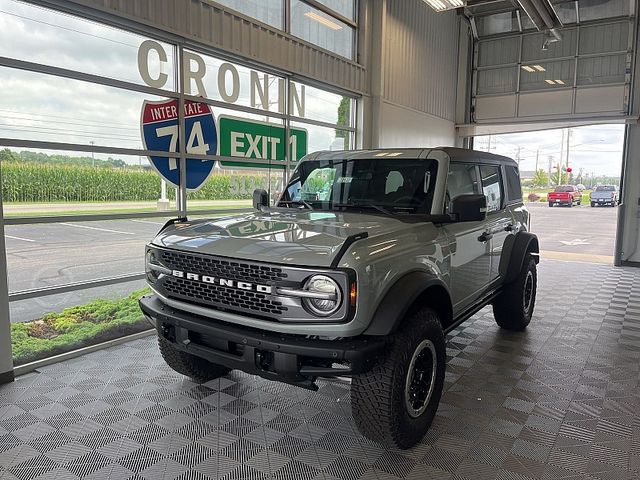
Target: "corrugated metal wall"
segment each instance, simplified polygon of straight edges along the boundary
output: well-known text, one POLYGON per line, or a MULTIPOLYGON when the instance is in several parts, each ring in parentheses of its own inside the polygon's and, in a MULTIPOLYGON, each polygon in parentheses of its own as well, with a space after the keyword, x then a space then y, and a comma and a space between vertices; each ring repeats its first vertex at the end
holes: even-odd
POLYGON ((74 4, 114 15, 118 17, 172 33, 187 40, 225 51, 238 56, 247 57, 263 64, 355 92, 367 92, 368 80, 364 66, 307 44, 279 30, 272 28, 205 0, 44 0, 43 3, 55 4, 67 10, 72 9, 74 4))
POLYGON ((385 29, 384 52, 385 57, 384 80, 384 97, 391 102, 452 121, 455 117, 458 55, 458 21, 454 12, 436 13, 421 0, 389 0, 385 29))

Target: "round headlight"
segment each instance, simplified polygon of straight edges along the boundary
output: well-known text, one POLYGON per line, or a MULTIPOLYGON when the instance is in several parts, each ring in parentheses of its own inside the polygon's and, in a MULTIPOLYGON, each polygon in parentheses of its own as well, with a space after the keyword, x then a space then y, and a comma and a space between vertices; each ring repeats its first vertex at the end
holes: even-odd
POLYGON ((154 283, 158 280, 159 272, 152 268, 151 265, 157 265, 158 263, 155 254, 152 250, 148 250, 146 254, 145 263, 146 263, 145 268, 148 281, 154 283))
POLYGON ((305 285, 305 290, 313 294, 317 294, 317 298, 309 297, 303 298, 303 303, 310 312, 317 316, 327 316, 333 314, 340 308, 342 299, 342 294, 338 284, 330 277, 323 275, 315 275, 309 279, 305 285))

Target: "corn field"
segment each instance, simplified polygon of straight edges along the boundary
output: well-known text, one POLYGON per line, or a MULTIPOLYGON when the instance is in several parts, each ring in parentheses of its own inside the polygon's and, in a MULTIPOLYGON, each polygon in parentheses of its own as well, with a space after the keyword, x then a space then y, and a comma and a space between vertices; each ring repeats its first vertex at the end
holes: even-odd
MULTIPOLYGON (((154 171, 107 168, 97 168, 69 165, 61 165, 57 166, 44 164, 16 162, 3 162, 1 167, 2 183, 2 197, 4 202, 98 202, 121 201, 153 201, 160 197, 161 185, 160 178, 154 171)), ((267 181, 265 177, 257 175, 243 175, 213 174, 200 190, 189 193, 189 198, 196 200, 238 200, 251 198, 253 188, 260 187, 267 181)), ((173 188, 168 188, 168 196, 174 199, 175 193, 173 188)))

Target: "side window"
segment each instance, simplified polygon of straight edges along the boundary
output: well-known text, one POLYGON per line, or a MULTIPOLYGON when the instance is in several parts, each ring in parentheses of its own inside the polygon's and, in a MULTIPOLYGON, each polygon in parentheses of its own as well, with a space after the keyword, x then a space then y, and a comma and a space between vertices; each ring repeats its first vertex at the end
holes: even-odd
POLYGON ((521 184, 519 175, 519 171, 517 167, 509 166, 505 166, 506 179, 506 183, 509 201, 517 201, 522 199, 522 195, 521 184))
POLYGON ((451 200, 461 195, 478 193, 477 187, 478 183, 475 164, 451 163, 449 169, 447 184, 447 194, 449 199, 451 200))
POLYGON ((502 192, 500 178, 500 168, 497 166, 490 166, 484 165, 480 167, 482 187, 484 195, 487 197, 487 212, 490 213, 498 211, 502 208, 502 192))

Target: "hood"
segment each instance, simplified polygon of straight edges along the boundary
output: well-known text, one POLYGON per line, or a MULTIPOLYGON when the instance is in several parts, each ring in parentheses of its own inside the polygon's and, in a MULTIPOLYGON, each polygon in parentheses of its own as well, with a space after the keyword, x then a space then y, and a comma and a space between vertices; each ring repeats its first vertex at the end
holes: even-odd
POLYGON ((275 211, 265 213, 256 212, 237 216, 206 220, 198 220, 179 222, 161 231, 152 243, 157 246, 198 253, 281 264, 319 266, 329 267, 339 253, 341 248, 348 237, 366 232, 370 237, 398 231, 411 225, 391 216, 304 210, 293 210, 289 212, 275 211))

